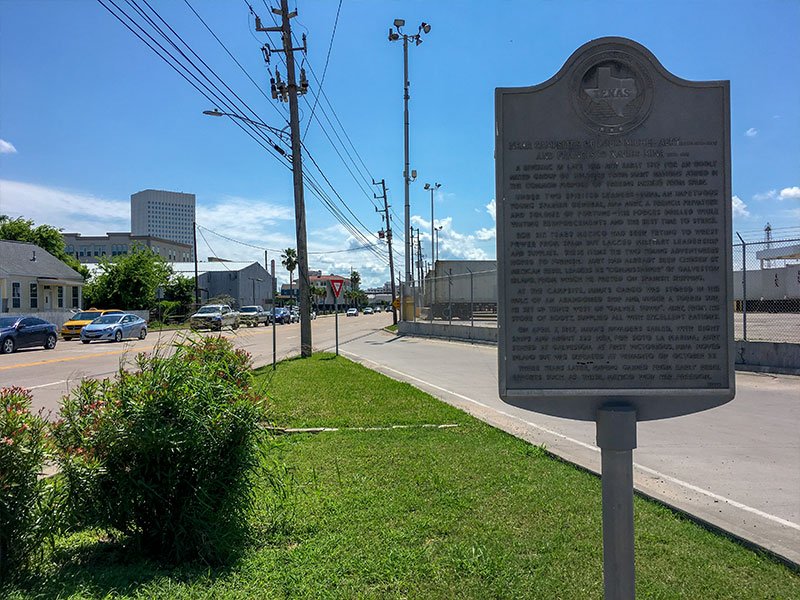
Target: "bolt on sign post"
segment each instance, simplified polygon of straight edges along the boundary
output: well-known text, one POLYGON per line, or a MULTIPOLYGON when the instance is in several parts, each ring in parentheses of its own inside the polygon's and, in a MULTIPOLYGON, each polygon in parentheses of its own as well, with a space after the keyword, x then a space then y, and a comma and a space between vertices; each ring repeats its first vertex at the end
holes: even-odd
POLYGON ((336 356, 340 355, 339 354, 339 347, 338 324, 338 298, 342 289, 344 281, 343 279, 330 280, 330 281, 334 296, 335 308, 335 338, 336 356))
POLYGON ((551 79, 533 87, 496 89, 496 169, 499 336, 499 394, 506 403, 546 414, 596 422, 597 444, 601 448, 605 599, 634 598, 632 449, 636 447, 636 423, 697 412, 724 404, 734 398, 729 81, 685 81, 668 72, 648 49, 629 39, 611 37, 594 40, 580 47, 551 79))

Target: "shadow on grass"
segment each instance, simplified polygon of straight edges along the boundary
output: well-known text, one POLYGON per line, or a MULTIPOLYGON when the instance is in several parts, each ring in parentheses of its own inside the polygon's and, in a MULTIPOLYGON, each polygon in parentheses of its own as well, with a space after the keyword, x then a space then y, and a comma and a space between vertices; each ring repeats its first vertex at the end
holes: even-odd
POLYGON ((0 586, 0 596, 17 591, 21 597, 50 598, 61 598, 84 594, 91 590, 91 595, 100 598, 135 595, 136 590, 160 579, 169 579, 171 583, 191 584, 201 580, 210 584, 236 568, 241 556, 232 557, 226 565, 214 566, 198 561, 173 564, 159 562, 148 557, 127 540, 88 539, 87 534, 79 534, 80 541, 67 540, 66 544, 51 553, 40 566, 20 575, 15 582, 10 582, 4 587, 0 586))

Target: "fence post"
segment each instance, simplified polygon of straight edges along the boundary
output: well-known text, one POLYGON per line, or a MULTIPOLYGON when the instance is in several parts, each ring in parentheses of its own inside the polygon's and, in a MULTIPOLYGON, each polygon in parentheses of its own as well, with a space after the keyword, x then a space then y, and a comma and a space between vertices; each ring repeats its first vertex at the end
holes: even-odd
POLYGON ((448 274, 448 305, 449 305, 448 309, 449 325, 452 325, 452 267, 448 274))
POLYGON ((470 274, 470 303, 471 323, 471 327, 474 327, 474 297, 473 276, 473 272, 467 268, 470 274))
POLYGON ((742 302, 743 314, 743 340, 747 341, 746 327, 747 317, 747 295, 746 282, 747 278, 746 263, 746 243, 737 231, 737 235, 742 243, 742 284, 743 298, 742 302))

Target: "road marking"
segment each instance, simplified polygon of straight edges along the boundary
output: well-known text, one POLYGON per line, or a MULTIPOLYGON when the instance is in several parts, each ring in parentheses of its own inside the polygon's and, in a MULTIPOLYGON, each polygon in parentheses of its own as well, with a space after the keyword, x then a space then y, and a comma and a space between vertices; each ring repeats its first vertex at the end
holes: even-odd
POLYGON ((27 386, 26 389, 30 390, 42 388, 60 384, 65 383, 69 380, 60 380, 62 381, 53 382, 45 384, 42 384, 34 386, 27 386))
MULTIPOLYGON (((489 405, 389 367, 383 364, 360 356, 351 352, 339 350, 341 353, 372 364, 402 376, 477 405, 502 415, 516 420, 542 431, 595 452, 600 453, 599 448, 521 418, 505 411, 499 410, 489 405)), ((734 507, 751 513, 786 527, 800 531, 800 524, 770 514, 715 493, 682 480, 665 474, 651 468, 646 467, 634 462, 635 467, 645 472, 715 500, 724 502, 734 507)))
MULTIPOLYGON (((163 344, 157 344, 153 346, 145 347, 128 348, 100 353, 96 353, 34 362, 15 365, 0 366, 0 371, 28 367, 37 366, 82 359, 87 358, 107 356, 117 354, 122 354, 133 351, 138 352, 146 351, 171 346, 172 342, 163 344)), ((271 334, 271 329, 256 332, 246 333, 235 333, 221 336, 226 338, 247 337, 257 335, 271 334)), ((299 328, 299 324, 295 328, 299 328)))

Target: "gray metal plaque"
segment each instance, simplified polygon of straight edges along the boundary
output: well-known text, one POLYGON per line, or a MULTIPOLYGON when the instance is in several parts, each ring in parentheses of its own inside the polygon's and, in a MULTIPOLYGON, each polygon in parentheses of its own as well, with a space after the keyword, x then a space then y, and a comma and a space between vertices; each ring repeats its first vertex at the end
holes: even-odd
POLYGON ((594 420, 598 406, 613 399, 635 406, 638 420, 665 418, 703 410, 729 401, 734 396, 729 81, 698 82, 683 80, 669 73, 645 47, 625 38, 600 38, 579 48, 552 79, 533 87, 496 89, 496 170, 500 396, 506 402, 532 410, 570 418, 594 420))

